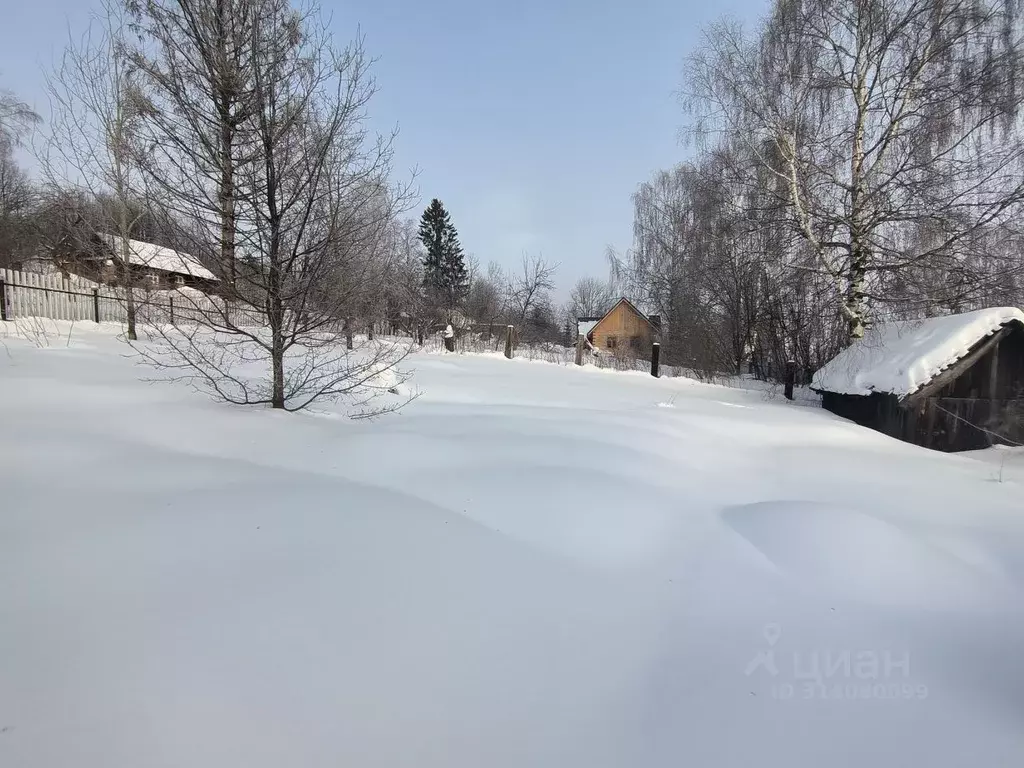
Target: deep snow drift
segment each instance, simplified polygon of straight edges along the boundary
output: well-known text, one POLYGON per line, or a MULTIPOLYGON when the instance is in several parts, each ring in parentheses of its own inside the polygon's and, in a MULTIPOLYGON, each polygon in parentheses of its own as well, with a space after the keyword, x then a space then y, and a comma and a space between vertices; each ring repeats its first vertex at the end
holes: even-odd
POLYGON ((82 325, 47 349, 12 340, 0 352, 0 405, 4 439, 0 478, 0 765, 24 767, 431 766, 499 767, 720 766, 1015 765, 1024 753, 1024 497, 1021 477, 990 463, 910 447, 813 409, 766 401, 762 395, 688 382, 480 356, 416 355, 408 361, 423 395, 398 415, 353 423, 333 411, 293 415, 221 406, 179 384, 140 382, 152 373, 134 364, 112 331, 82 325))

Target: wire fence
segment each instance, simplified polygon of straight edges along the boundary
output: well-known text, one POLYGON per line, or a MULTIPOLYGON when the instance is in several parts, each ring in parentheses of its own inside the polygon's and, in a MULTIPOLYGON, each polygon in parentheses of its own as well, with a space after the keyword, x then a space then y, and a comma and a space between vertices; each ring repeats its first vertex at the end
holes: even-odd
MULTIPOLYGON (((765 400, 783 399, 786 395, 784 382, 766 381, 749 374, 741 375, 722 373, 711 374, 682 366, 659 364, 659 377, 680 377, 697 380, 703 383, 758 392, 765 400)), ((526 342, 518 340, 513 334, 513 357, 521 359, 546 362, 566 366, 575 366, 576 348, 552 342, 526 342)), ((502 353, 506 346, 507 332, 505 327, 496 324, 491 330, 457 332, 454 342, 454 352, 463 354, 502 353)), ((652 361, 646 357, 607 353, 587 347, 581 361, 586 366, 617 371, 651 373, 652 361)), ((792 399, 797 405, 821 408, 821 397, 807 386, 793 386, 792 399)), ((444 353, 444 340, 440 332, 424 335, 422 351, 430 353, 444 353)))

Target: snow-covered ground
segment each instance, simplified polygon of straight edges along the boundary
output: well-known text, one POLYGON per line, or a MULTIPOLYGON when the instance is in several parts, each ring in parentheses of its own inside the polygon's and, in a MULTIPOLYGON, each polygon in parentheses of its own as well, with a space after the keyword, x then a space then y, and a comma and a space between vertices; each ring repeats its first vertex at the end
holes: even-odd
POLYGON ((0 358, 0 765, 22 768, 421 766, 480 768, 643 766, 1010 766, 1024 756, 1024 476, 998 472, 999 462, 927 452, 855 426, 822 411, 764 399, 762 394, 671 379, 475 356, 417 355, 408 361, 422 396, 397 415, 356 423, 331 410, 293 415, 221 406, 177 383, 139 381, 153 374, 132 361, 111 330, 80 325, 45 349, 10 339, 0 358))

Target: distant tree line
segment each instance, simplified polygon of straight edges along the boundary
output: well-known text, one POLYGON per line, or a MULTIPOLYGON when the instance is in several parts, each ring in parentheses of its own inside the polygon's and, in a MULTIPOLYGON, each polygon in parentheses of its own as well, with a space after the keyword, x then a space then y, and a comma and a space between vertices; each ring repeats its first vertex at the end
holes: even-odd
POLYGON ((385 312, 393 328, 418 333, 431 333, 451 323, 458 334, 470 334, 496 340, 509 324, 515 326, 518 340, 524 342, 565 342, 566 338, 561 310, 555 305, 553 295, 557 266, 540 256, 524 255, 518 268, 509 270, 492 261, 484 271, 474 256, 464 254, 452 215, 439 199, 433 199, 417 222, 408 218, 397 227, 396 239, 399 256, 387 299, 385 312))

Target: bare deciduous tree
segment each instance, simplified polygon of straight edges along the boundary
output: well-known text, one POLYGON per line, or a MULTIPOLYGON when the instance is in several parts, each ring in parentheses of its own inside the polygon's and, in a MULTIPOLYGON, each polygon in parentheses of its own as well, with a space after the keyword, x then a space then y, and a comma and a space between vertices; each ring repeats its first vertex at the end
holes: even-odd
POLYGON ((608 311, 616 299, 614 286, 610 282, 587 276, 579 279, 570 292, 569 301, 569 311, 573 317, 601 316, 608 311))
POLYGON ((151 151, 165 171, 152 177, 175 200, 187 193, 188 204, 181 212, 217 223, 220 272, 228 288, 233 287, 236 275, 237 173, 253 159, 253 115, 257 106, 252 64, 255 46, 263 44, 258 36, 263 14, 275 12, 267 3, 250 0, 126 0, 144 43, 132 52, 132 62, 146 74, 149 87, 161 109, 152 111, 151 151), (191 162, 177 166, 180 156, 188 157, 191 162))
MULTIPOLYGON (((203 85, 215 91, 220 74, 166 69, 149 77, 160 78, 147 135, 154 148, 145 171, 176 211, 188 212, 208 225, 212 239, 235 238, 237 274, 219 311, 206 313, 196 331, 165 331, 159 361, 229 402, 298 410, 321 398, 344 396, 364 403, 393 386, 394 367, 408 350, 402 345, 367 341, 351 352, 343 343, 347 319, 374 311, 385 303, 385 280, 393 265, 393 224, 408 198, 408 189, 391 186, 392 136, 373 136, 366 129, 366 108, 376 89, 361 39, 341 51, 334 49, 317 7, 296 12, 286 0, 240 0, 226 5, 227 13, 244 10, 249 23, 226 21, 232 29, 247 29, 248 40, 232 49, 246 78, 246 114, 237 127, 238 155, 246 160, 232 168, 230 225, 225 225, 223 175, 209 173, 212 145, 192 146, 195 128, 209 114, 208 105, 179 94, 203 85), (201 114, 171 116, 192 108, 201 114), (195 183, 176 183, 190 174, 195 183)), ((152 3, 143 8, 142 29, 151 29, 160 7, 152 3)), ((161 34, 150 33, 143 44, 160 48, 169 44, 161 34)), ((170 61, 176 53, 149 51, 154 60, 170 61)), ((198 35, 202 32, 185 27, 175 35, 198 35)))
POLYGON ((6 89, 0 89, 0 144, 14 145, 35 126, 41 122, 39 115, 13 93, 6 89))
POLYGON ((138 166, 138 135, 146 103, 127 53, 125 41, 127 22, 118 3, 108 0, 81 39, 70 39, 57 69, 46 77, 51 116, 48 133, 36 149, 40 169, 52 195, 63 201, 60 205, 80 219, 88 212, 88 217, 65 229, 77 242, 64 244, 71 249, 87 248, 94 235, 109 236, 110 251, 119 266, 127 313, 127 333, 129 340, 136 340, 136 298, 129 267, 131 238, 143 212, 136 204, 143 186, 138 166), (108 200, 108 205, 73 206, 73 200, 108 200))
POLYGON ((745 363, 758 375, 778 378, 786 361, 795 361, 803 378, 862 333, 872 318, 909 318, 1021 301, 1024 284, 1020 216, 1024 207, 1024 144, 1020 116, 1021 20, 1013 3, 1000 0, 896 0, 845 2, 838 0, 774 0, 769 15, 750 34, 732 20, 713 25, 689 65, 684 90, 698 152, 691 162, 657 174, 634 195, 634 248, 616 263, 627 295, 663 315, 666 357, 701 373, 742 372, 745 363))
POLYGON ((19 260, 31 241, 31 225, 29 214, 36 195, 27 173, 16 163, 11 145, 0 139, 0 266, 19 260))
POLYGON ((532 257, 524 254, 520 270, 509 275, 507 287, 510 316, 513 323, 520 327, 524 326, 532 310, 548 299, 548 293, 554 289, 554 276, 558 265, 549 263, 540 256, 532 257))
POLYGON ((492 335, 494 326, 503 322, 506 311, 506 278, 500 265, 495 262, 490 262, 485 275, 477 268, 472 272, 468 296, 465 302, 466 313, 475 323, 485 328, 485 333, 488 339, 492 335))
MULTIPOLYGON (((739 141, 785 205, 786 218, 814 255, 814 267, 833 283, 838 306, 847 323, 849 339, 862 337, 872 302, 913 301, 918 297, 895 295, 899 275, 914 269, 937 274, 972 268, 984 231, 1014 224, 1024 197, 1024 148, 1018 127, 1021 34, 1014 3, 1009 0, 887 0, 881 3, 840 0, 776 1, 772 14, 752 36, 734 22, 721 22, 708 32, 705 45, 691 60, 686 85, 697 137, 739 141)), ((1019 259, 1001 265, 1004 271, 1019 270, 1019 259)))
POLYGON ((416 221, 406 218, 392 222, 390 239, 392 252, 388 273, 384 279, 386 314, 391 326, 396 330, 408 333, 417 339, 425 327, 429 313, 423 289, 422 263, 423 251, 418 234, 416 221))

